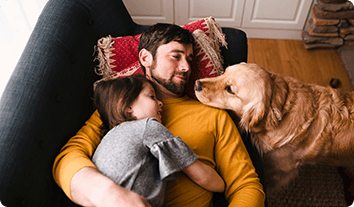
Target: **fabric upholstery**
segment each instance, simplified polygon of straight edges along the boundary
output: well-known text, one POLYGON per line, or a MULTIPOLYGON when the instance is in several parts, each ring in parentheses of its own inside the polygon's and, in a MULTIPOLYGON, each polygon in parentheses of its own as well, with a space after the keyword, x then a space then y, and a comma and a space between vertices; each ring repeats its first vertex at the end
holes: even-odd
MULTIPOLYGON (((92 100, 92 87, 94 82, 100 78, 93 70, 95 64, 93 60, 94 46, 99 38, 109 35, 116 36, 135 35, 140 33, 148 27, 135 24, 123 4, 121 0, 50 0, 42 12, 19 61, 0 100, 0 200, 6 206, 53 206, 76 206, 64 194, 54 181, 51 172, 54 159, 63 145, 75 134, 94 111, 92 100)), ((232 64, 247 61, 247 41, 245 33, 239 29, 223 28, 228 44, 228 51, 223 47, 222 52, 226 64, 232 64)))

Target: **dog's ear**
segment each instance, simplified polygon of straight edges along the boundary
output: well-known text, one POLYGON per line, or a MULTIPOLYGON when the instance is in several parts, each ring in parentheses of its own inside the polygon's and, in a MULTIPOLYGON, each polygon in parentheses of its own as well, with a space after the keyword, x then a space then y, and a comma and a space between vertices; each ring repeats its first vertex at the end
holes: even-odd
POLYGON ((283 79, 281 75, 273 74, 271 74, 272 84, 272 91, 270 103, 270 109, 268 112, 267 124, 266 128, 273 128, 278 125, 279 122, 281 121, 283 117, 282 110, 285 104, 288 92, 288 86, 284 79, 283 79))
POLYGON ((244 111, 241 118, 240 123, 241 127, 245 129, 245 130, 252 131, 260 121, 264 118, 265 112, 265 106, 263 102, 261 101, 255 101, 251 102, 244 107, 244 111))
POLYGON ((270 103, 272 91, 270 73, 264 69, 258 66, 257 76, 258 78, 256 82, 253 86, 253 90, 258 92, 252 97, 251 102, 244 106, 242 116, 240 121, 240 125, 249 131, 253 132, 257 132, 263 130, 265 125, 263 121, 270 107, 270 103))

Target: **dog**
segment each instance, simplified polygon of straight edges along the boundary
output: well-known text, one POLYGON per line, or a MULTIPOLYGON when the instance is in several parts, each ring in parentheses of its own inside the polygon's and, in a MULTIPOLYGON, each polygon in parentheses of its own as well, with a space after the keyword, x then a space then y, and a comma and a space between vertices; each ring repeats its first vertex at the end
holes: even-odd
POLYGON ((223 75, 212 78, 199 79, 195 83, 195 93, 198 100, 204 104, 214 107, 233 111, 239 118, 239 128, 250 132, 252 142, 256 147, 263 158, 266 182, 268 192, 276 192, 282 189, 293 179, 298 175, 298 169, 301 165, 323 163, 337 166, 354 167, 354 92, 345 91, 317 85, 304 83, 294 78, 270 72, 255 64, 242 63, 228 67, 223 75))

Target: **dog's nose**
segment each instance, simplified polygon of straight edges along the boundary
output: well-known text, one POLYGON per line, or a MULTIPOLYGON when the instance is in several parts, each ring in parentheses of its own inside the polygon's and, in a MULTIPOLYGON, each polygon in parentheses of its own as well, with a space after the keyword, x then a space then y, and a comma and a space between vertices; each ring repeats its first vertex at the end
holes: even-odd
POLYGON ((197 90, 197 92, 202 91, 202 83, 198 80, 196 80, 194 88, 196 92, 197 90))

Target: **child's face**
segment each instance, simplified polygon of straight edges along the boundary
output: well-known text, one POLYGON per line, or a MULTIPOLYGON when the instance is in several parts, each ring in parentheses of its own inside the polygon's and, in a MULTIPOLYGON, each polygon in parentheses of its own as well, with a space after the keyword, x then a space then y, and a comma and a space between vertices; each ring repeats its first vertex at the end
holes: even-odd
POLYGON ((156 96, 155 91, 151 84, 147 83, 144 83, 143 88, 138 97, 133 103, 129 110, 132 114, 134 116, 138 119, 141 119, 150 117, 155 118, 160 122, 161 122, 162 114, 162 102, 157 99, 156 96))

